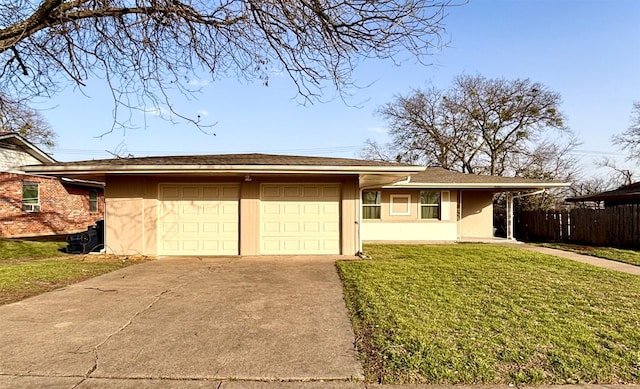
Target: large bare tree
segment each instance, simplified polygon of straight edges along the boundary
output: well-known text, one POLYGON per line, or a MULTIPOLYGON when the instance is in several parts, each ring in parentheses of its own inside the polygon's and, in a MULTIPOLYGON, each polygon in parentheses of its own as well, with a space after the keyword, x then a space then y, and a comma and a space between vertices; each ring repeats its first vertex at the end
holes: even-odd
POLYGON ((618 146, 622 150, 628 152, 627 160, 631 161, 640 162, 640 101, 638 101, 633 104, 631 119, 631 123, 627 130, 612 137, 613 143, 618 146))
POLYGON ((570 153, 577 144, 575 136, 564 124, 564 118, 559 109, 561 96, 541 84, 525 79, 508 80, 502 79, 489 79, 479 75, 475 76, 462 75, 457 77, 451 87, 446 90, 431 88, 425 91, 417 89, 405 96, 399 95, 379 109, 379 113, 388 124, 391 141, 389 145, 380 145, 370 141, 366 144, 365 157, 411 161, 468 173, 510 176, 521 176, 568 179, 575 167, 570 153))
MULTIPOLYGON (((301 96, 314 101, 328 84, 342 91, 351 81, 352 71, 360 60, 371 57, 398 60, 408 57, 425 59, 441 42, 445 12, 450 0, 100 0, 0 0, 0 90, 15 101, 36 96, 52 96, 69 82, 81 87, 90 79, 97 77, 106 80, 113 94, 115 108, 168 109, 175 113, 169 96, 176 90, 190 95, 195 90, 190 81, 206 76, 213 80, 229 75, 267 82, 272 71, 284 72, 293 80, 301 96)), ((198 118, 186 117, 195 123, 198 118)))
POLYGON ((19 134, 34 144, 50 149, 54 147, 56 135, 41 112, 33 109, 21 102, 11 100, 0 92, 0 133, 10 132, 19 134))

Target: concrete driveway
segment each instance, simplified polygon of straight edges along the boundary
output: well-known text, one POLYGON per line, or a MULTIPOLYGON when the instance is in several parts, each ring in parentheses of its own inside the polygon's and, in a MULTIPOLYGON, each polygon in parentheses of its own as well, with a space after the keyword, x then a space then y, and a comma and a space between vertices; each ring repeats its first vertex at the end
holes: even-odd
POLYGON ((354 350, 354 338, 345 307, 340 281, 332 257, 235 257, 231 258, 166 258, 134 266, 16 303, 0 307, 0 387, 161 387, 209 387, 216 381, 224 387, 242 387, 261 382, 334 382, 342 388, 362 379, 362 369, 354 350))

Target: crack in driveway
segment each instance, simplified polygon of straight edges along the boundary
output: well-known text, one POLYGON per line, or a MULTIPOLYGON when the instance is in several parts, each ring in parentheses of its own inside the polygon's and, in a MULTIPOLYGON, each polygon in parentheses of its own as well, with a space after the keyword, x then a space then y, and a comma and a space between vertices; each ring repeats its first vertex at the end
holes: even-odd
MULTIPOLYGON (((197 276, 204 277, 219 271, 224 268, 227 264, 225 263, 214 266, 208 266, 204 269, 200 269, 196 272, 196 276, 187 277, 195 272, 190 271, 182 273, 175 278, 178 279, 183 279, 188 277, 188 280, 172 288, 163 290, 163 291, 155 295, 154 299, 146 306, 133 314, 121 327, 109 334, 100 342, 92 347, 87 353, 93 351, 95 356, 93 364, 83 376, 83 379, 72 387, 76 388, 84 382, 97 370, 99 361, 99 351, 100 347, 107 343, 111 338, 121 333, 131 326, 135 320, 149 310, 163 298, 167 293, 175 291, 191 284, 197 281, 197 276)), ((105 291, 98 288, 84 288, 87 289, 93 289, 101 291, 105 291)), ((228 262, 231 263, 238 260, 234 259, 228 262)), ((203 261, 200 257, 199 261, 203 261)))

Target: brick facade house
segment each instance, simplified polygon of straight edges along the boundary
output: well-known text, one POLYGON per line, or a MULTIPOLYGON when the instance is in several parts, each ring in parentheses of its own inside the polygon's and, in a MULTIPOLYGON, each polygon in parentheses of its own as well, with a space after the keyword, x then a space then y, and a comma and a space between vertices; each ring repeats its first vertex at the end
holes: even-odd
POLYGON ((102 183, 26 174, 20 170, 20 166, 29 165, 39 165, 56 162, 55 160, 20 136, 12 133, 0 134, 0 237, 26 237, 65 234, 86 230, 88 226, 104 218, 104 187, 102 183))

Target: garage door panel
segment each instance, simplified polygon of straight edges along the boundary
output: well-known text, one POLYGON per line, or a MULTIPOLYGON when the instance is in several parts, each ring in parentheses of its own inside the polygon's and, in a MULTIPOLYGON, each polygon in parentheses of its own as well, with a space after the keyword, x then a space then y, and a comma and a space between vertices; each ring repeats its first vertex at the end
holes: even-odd
MULTIPOLYGON (((222 223, 222 232, 229 233, 237 233, 239 232, 237 223, 222 223)), ((237 239, 233 240, 237 242, 237 239)))
POLYGON ((339 212, 339 208, 338 204, 327 203, 323 203, 321 204, 322 208, 322 213, 327 214, 334 214, 339 212))
POLYGON ((236 203, 231 204, 227 203, 223 203, 221 208, 222 210, 222 214, 226 215, 235 216, 238 214, 238 204, 236 203))
POLYGON ((329 233, 338 233, 339 231, 339 226, 334 223, 323 223, 322 226, 322 232, 329 233))
POLYGON ((303 243, 305 251, 311 251, 309 250, 316 251, 317 251, 321 249, 320 244, 320 242, 316 240, 304 240, 303 243))
POLYGON ((302 222, 302 231, 306 233, 314 233, 320 232, 320 223, 318 222, 302 222))
POLYGON ((288 253, 295 252, 299 252, 300 250, 300 242, 297 240, 290 239, 286 239, 282 241, 283 245, 283 250, 288 253))
POLYGON ((183 199, 196 199, 200 197, 200 191, 198 187, 190 186, 183 186, 180 198, 183 199))
POLYGON ((336 186, 326 186, 322 188, 322 197, 326 199, 329 199, 336 200, 340 199, 341 194, 340 193, 340 188, 336 186))
POLYGON ((163 241, 162 242, 161 247, 163 251, 165 250, 176 251, 180 249, 179 242, 176 240, 165 240, 163 241))
POLYGON ((281 188, 277 186, 264 186, 262 195, 263 199, 276 199, 281 197, 280 193, 282 188, 281 188))
POLYGON ((178 232, 179 230, 179 224, 174 222, 164 222, 160 224, 160 231, 168 233, 169 232, 178 232))
POLYGON ((162 188, 161 189, 161 197, 165 199, 175 199, 179 198, 180 194, 179 189, 177 186, 166 186, 162 188))
POLYGON ((221 192, 222 196, 223 199, 232 200, 237 200, 239 197, 239 188, 240 187, 237 186, 233 187, 223 187, 221 192))
POLYGON ((323 250, 328 251, 339 251, 339 243, 337 242, 329 242, 325 241, 324 243, 323 241, 323 250))
POLYGON ((220 189, 217 187, 204 187, 206 188, 202 188, 202 195, 203 199, 218 199, 220 196, 220 189))
POLYGON ((160 184, 159 231, 160 255, 237 255, 239 236, 238 232, 239 216, 239 186, 235 184, 160 184))
POLYGON ((318 199, 322 196, 321 195, 322 188, 317 186, 304 186, 303 189, 303 197, 309 199, 318 199))
POLYGON ((285 186, 281 192, 280 192, 282 196, 286 198, 293 197, 299 197, 300 195, 300 188, 297 186, 285 186))
POLYGON ((320 208, 321 208, 320 204, 315 203, 313 204, 304 204, 303 207, 303 211, 305 215, 320 215, 320 208))
POLYGON ((282 223, 283 231, 285 234, 295 234, 299 232, 300 232, 300 226, 298 222, 284 222, 282 223))
POLYGON ((276 203, 263 203, 262 206, 262 214, 279 215, 280 213, 280 204, 276 203))
POLYGON ((261 191, 261 254, 339 254, 340 196, 340 184, 313 184, 263 184, 261 191), (324 194, 330 195, 327 199, 324 194))
POLYGON ((292 203, 283 203, 285 204, 281 205, 282 215, 286 217, 288 216, 291 217, 298 217, 300 214, 300 204, 292 203))
POLYGON ((186 222, 182 223, 182 231, 180 232, 187 233, 193 233, 197 234, 199 231, 199 223, 194 223, 192 223, 186 222))

